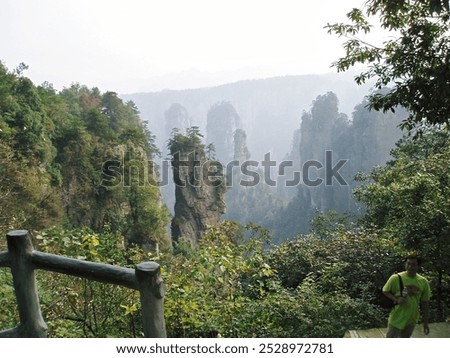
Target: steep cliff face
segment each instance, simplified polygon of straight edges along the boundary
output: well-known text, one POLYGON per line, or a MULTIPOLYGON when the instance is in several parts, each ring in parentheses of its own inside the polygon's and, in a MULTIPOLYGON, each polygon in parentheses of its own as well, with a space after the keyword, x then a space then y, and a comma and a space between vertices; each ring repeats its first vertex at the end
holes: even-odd
POLYGON ((169 142, 169 146, 172 157, 172 163, 175 186, 175 198, 174 217, 172 221, 172 239, 175 243, 183 238, 189 241, 194 248, 202 236, 208 225, 218 223, 225 212, 225 205, 224 196, 226 189, 221 163, 207 158, 204 147, 200 139, 198 129, 188 129, 187 134, 176 134, 169 142))
POLYGON ((164 112, 165 126, 165 138, 169 138, 171 133, 174 128, 178 128, 180 130, 186 130, 192 126, 192 121, 186 108, 181 105, 177 103, 175 103, 170 106, 170 108, 164 112))
MULTIPOLYGON (((310 113, 304 113, 301 124, 298 155, 302 166, 309 161, 312 165, 309 169, 302 179, 305 186, 303 193, 303 202, 308 203, 310 207, 322 212, 333 210, 344 212, 350 209, 347 200, 350 196, 348 185, 336 183, 332 181, 327 183, 327 167, 335 165, 339 159, 348 159, 346 147, 351 143, 343 136, 348 132, 349 128, 347 116, 339 112, 339 100, 332 91, 317 97, 313 103, 310 113), (332 155, 327 157, 327 152, 332 155)), ((347 167, 345 166, 340 171, 343 176, 347 167)), ((353 176, 344 177, 349 180, 353 176)))
POLYGON ((223 163, 227 163, 233 159, 233 135, 237 129, 241 128, 241 120, 233 105, 229 102, 224 102, 217 103, 211 107, 207 114, 207 123, 206 127, 207 135, 207 143, 213 143, 216 153, 217 158, 223 163))

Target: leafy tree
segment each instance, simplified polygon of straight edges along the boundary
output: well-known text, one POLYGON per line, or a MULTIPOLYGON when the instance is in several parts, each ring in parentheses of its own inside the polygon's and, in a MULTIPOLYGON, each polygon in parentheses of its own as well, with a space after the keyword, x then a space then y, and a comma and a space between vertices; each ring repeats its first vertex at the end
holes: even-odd
POLYGON ((200 130, 197 126, 193 126, 186 129, 183 134, 179 132, 181 131, 177 128, 174 128, 168 141, 168 147, 170 155, 173 156, 177 153, 179 153, 182 151, 186 151, 186 152, 198 150, 200 147, 203 151, 204 145, 201 140, 203 136, 200 131, 200 130))
POLYGON ((97 108, 92 108, 84 111, 83 110, 82 119, 86 124, 86 129, 90 132, 94 133, 101 138, 107 140, 113 138, 114 134, 112 130, 109 126, 107 117, 97 108))
POLYGON ((427 131, 421 138, 414 142, 406 138, 393 153, 395 159, 384 167, 375 168, 369 177, 365 178, 366 183, 355 191, 357 198, 363 202, 367 208, 363 223, 367 226, 373 225, 389 236, 400 239, 407 249, 417 251, 424 257, 429 275, 436 276, 434 280, 437 304, 438 314, 441 319, 445 317, 448 304, 448 272, 450 272, 450 246, 448 238, 450 233, 449 189, 450 141, 448 133, 441 131, 427 131))
POLYGON ((348 39, 344 45, 345 55, 333 64, 340 71, 344 71, 357 64, 367 64, 368 68, 354 78, 359 85, 370 79, 376 79, 375 88, 380 89, 387 86, 393 86, 386 94, 374 93, 369 97, 369 107, 376 110, 395 111, 397 106, 403 106, 411 113, 402 123, 402 128, 411 129, 419 127, 424 120, 428 124, 449 124, 450 118, 450 37, 448 36, 450 23, 449 18, 450 14, 448 1, 432 0, 400 0, 368 0, 361 9, 354 9, 347 14, 349 23, 327 24, 328 31, 348 39), (370 44, 364 40, 364 35, 371 31, 370 19, 377 20, 382 28, 390 31, 390 37, 381 44, 370 44))
POLYGON ((0 63, 0 208, 0 229, 6 231, 19 226, 40 228, 55 223, 61 218, 58 194, 52 185, 53 173, 57 175, 52 163, 56 153, 51 141, 54 126, 51 120, 44 111, 39 92, 29 79, 23 77, 21 71, 27 67, 21 66, 22 70, 11 73, 0 63))
POLYGON ((123 168, 124 172, 123 181, 124 187, 123 189, 124 195, 128 202, 129 209, 125 217, 125 224, 124 232, 128 244, 153 249, 157 247, 167 248, 170 244, 168 237, 166 234, 166 228, 170 221, 169 213, 166 207, 162 204, 159 194, 159 188, 154 177, 152 158, 146 161, 142 159, 146 157, 139 153, 135 153, 128 151, 124 158, 123 168))
POLYGON ((102 110, 108 119, 111 129, 117 132, 120 128, 126 118, 126 108, 123 104, 122 99, 118 98, 117 93, 113 92, 106 92, 102 97, 102 110))

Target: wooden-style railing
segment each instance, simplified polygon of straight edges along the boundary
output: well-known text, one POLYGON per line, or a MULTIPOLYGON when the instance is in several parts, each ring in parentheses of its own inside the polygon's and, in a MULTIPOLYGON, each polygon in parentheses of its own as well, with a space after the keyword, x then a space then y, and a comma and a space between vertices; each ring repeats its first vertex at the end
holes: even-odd
POLYGON ((0 337, 36 337, 43 338, 47 337, 47 326, 42 316, 39 301, 35 278, 35 269, 40 269, 57 272, 87 279, 124 286, 139 291, 143 321, 144 337, 166 337, 166 332, 163 307, 165 291, 165 287, 160 274, 160 266, 154 262, 143 262, 137 265, 134 270, 107 264, 84 261, 45 253, 34 250, 30 236, 26 230, 17 230, 7 233, 7 252, 0 252, 0 267, 9 267, 12 274, 20 321, 17 327, 0 332, 0 337))

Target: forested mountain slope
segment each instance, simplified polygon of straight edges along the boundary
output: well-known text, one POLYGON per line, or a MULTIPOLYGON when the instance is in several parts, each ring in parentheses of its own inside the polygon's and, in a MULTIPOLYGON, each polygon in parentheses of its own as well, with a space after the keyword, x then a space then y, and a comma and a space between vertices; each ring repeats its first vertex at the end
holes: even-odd
POLYGON ((151 245, 167 241, 165 230, 169 217, 155 182, 151 160, 156 149, 151 135, 141 122, 133 102, 124 103, 114 92, 101 93, 97 88, 90 89, 76 84, 57 93, 48 83, 38 87, 22 74, 23 67, 10 72, 0 63, 0 229, 4 236, 7 230, 21 228, 34 230, 55 225, 65 225, 71 227, 87 226, 100 231, 106 224, 123 234, 128 244, 151 245))

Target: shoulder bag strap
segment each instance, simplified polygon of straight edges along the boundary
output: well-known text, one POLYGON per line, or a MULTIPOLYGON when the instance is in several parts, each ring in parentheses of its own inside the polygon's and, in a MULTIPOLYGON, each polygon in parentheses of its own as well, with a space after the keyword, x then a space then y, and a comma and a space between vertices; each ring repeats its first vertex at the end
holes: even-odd
POLYGON ((403 281, 400 275, 400 274, 397 273, 398 278, 399 276, 400 288, 400 294, 402 298, 403 292, 403 287, 404 289, 403 281))

